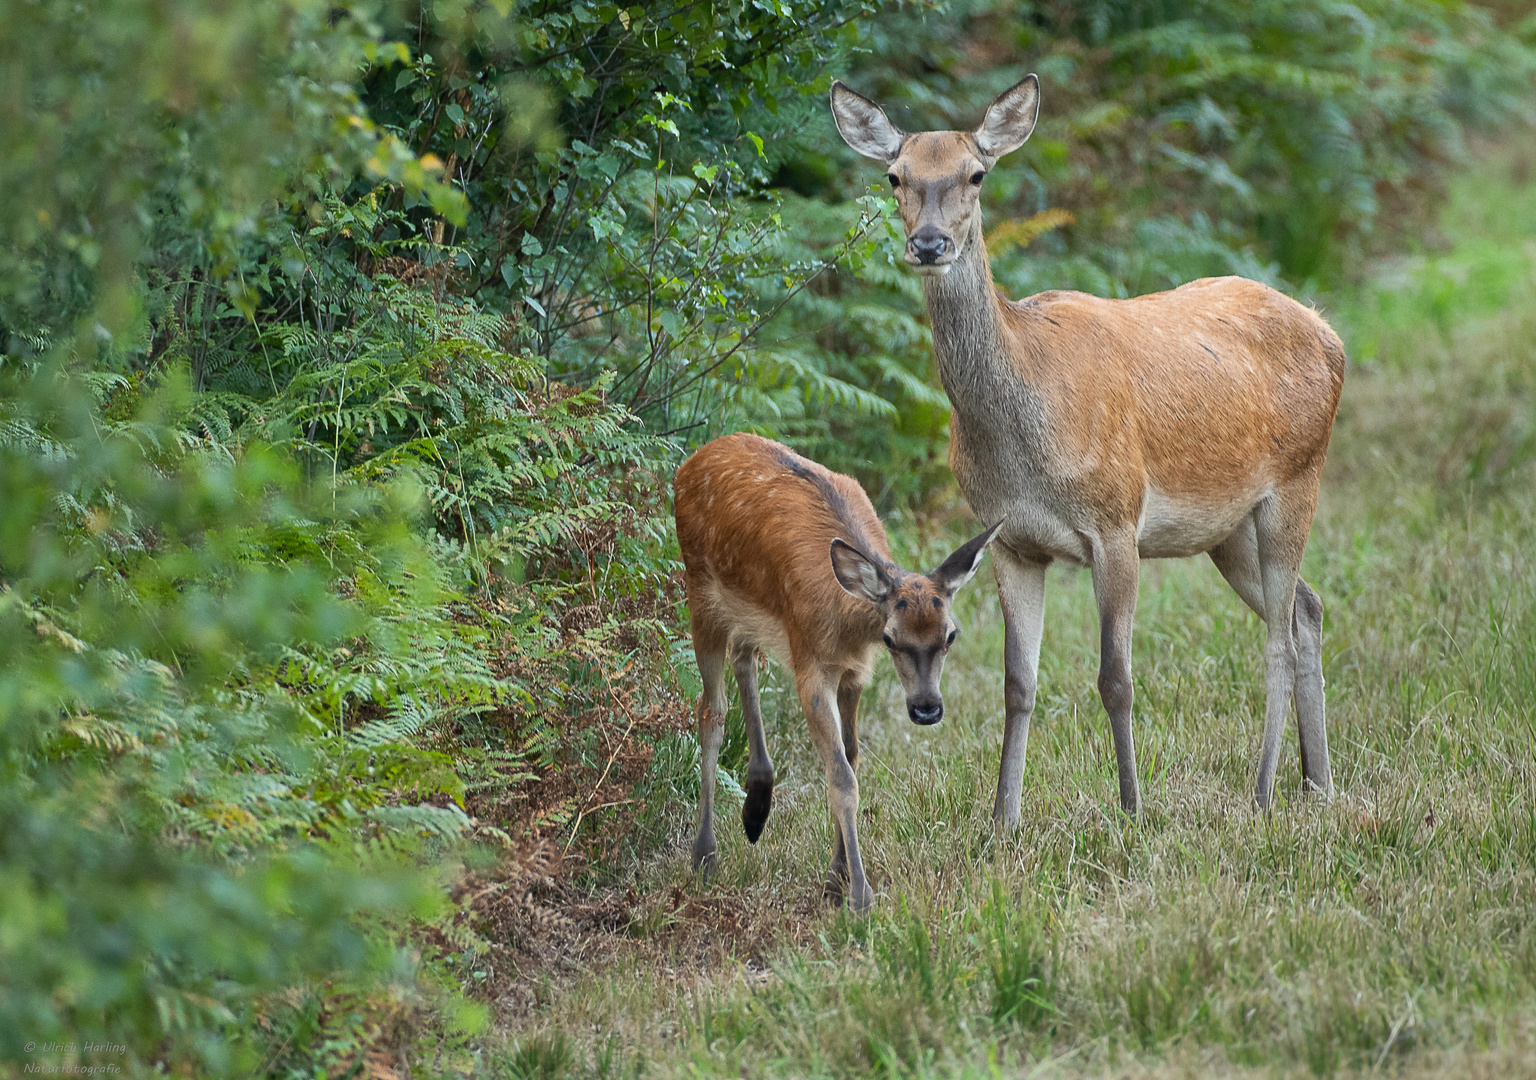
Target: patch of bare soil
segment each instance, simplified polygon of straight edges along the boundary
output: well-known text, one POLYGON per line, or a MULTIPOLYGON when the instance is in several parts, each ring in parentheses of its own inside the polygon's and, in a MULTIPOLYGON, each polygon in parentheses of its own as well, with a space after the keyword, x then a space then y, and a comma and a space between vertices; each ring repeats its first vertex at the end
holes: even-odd
POLYGON ((455 928, 476 939, 475 970, 484 972, 478 992, 493 1004, 503 1023, 523 1017, 548 998, 548 987, 611 966, 640 967, 671 982, 692 983, 744 964, 749 978, 767 979, 766 955, 786 944, 811 944, 829 909, 827 899, 808 890, 787 907, 713 885, 706 895, 693 894, 680 885, 644 894, 629 884, 591 891, 574 882, 577 859, 563 859, 558 845, 546 838, 510 853, 493 869, 465 873, 456 886, 453 897, 460 911, 455 928))

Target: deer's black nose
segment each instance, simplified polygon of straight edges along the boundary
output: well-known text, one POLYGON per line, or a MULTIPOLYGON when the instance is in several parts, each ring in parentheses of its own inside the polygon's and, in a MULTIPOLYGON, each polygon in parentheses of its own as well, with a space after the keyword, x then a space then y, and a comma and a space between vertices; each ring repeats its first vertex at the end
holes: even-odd
POLYGON ((909 238, 908 245, 910 252, 923 264, 932 264, 945 254, 949 240, 937 229, 931 226, 926 226, 920 229, 909 238))
POLYGON ((930 725, 938 723, 942 719, 943 711, 942 703, 920 705, 909 704, 908 708, 909 716, 913 722, 922 725, 930 725))

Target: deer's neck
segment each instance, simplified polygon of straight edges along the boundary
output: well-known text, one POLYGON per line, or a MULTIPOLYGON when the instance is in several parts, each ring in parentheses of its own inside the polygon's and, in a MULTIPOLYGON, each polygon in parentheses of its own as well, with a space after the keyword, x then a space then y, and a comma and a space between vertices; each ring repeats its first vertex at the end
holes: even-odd
POLYGON ((960 256, 945 275, 924 278, 924 288, 939 376, 954 409, 963 414, 985 406, 1008 381, 1018 382, 1018 369, 1011 369, 1005 359, 1006 341, 1002 305, 991 276, 980 219, 977 214, 960 256))

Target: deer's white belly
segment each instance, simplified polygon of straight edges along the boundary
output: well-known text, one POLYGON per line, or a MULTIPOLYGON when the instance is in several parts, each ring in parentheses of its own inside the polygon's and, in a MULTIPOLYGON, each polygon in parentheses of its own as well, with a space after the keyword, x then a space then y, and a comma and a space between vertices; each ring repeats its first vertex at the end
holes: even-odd
POLYGON ((766 651, 785 667, 793 672, 790 646, 783 625, 777 618, 757 607, 745 598, 724 587, 717 581, 711 580, 708 588, 710 604, 728 629, 730 646, 746 645, 766 651))
POLYGON ((1148 487, 1137 532, 1138 550, 1142 558, 1181 557, 1205 553, 1229 537, 1258 500, 1243 498, 1219 503, 1199 502, 1168 497, 1148 487))

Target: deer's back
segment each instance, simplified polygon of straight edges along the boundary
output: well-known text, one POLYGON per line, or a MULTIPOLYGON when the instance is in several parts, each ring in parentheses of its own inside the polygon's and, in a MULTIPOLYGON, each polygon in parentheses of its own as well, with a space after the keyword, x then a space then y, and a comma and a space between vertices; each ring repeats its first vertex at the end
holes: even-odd
POLYGON ((1045 463, 1066 478, 1100 474, 1097 482, 1136 500, 1145 486, 1173 497, 1204 497, 1225 492, 1232 483, 1278 485, 1322 463, 1342 387, 1345 352, 1336 334, 1311 310, 1265 285, 1239 278, 1202 279, 1170 291, 1121 301, 1071 292, 1044 293, 1009 306, 1018 375, 1039 397, 1052 444, 1042 448, 1045 463), (1048 372, 1031 371, 1032 365, 1049 365, 1048 372))
POLYGON ((889 562, 887 537, 859 483, 799 456, 777 442, 744 433, 718 438, 698 450, 678 468, 674 481, 674 510, 690 605, 696 612, 702 607, 726 624, 723 629, 790 655, 808 651, 824 657, 841 651, 838 643, 853 639, 879 638, 879 618, 873 607, 848 595, 836 581, 830 561, 831 540, 839 537, 889 562), (783 646, 769 639, 764 619, 772 620, 784 637, 783 646))
POLYGON ((952 388, 951 466, 971 506, 981 517, 1007 517, 1004 541, 1029 556, 1087 559, 1092 533, 1134 525, 1145 557, 1195 554, 1221 541, 1266 493, 1321 468, 1342 386, 1345 353, 1337 336, 1316 313, 1267 286, 1238 277, 1199 280, 1166 292, 1121 301, 1056 290, 1004 305, 1002 353, 984 377, 952 388))

